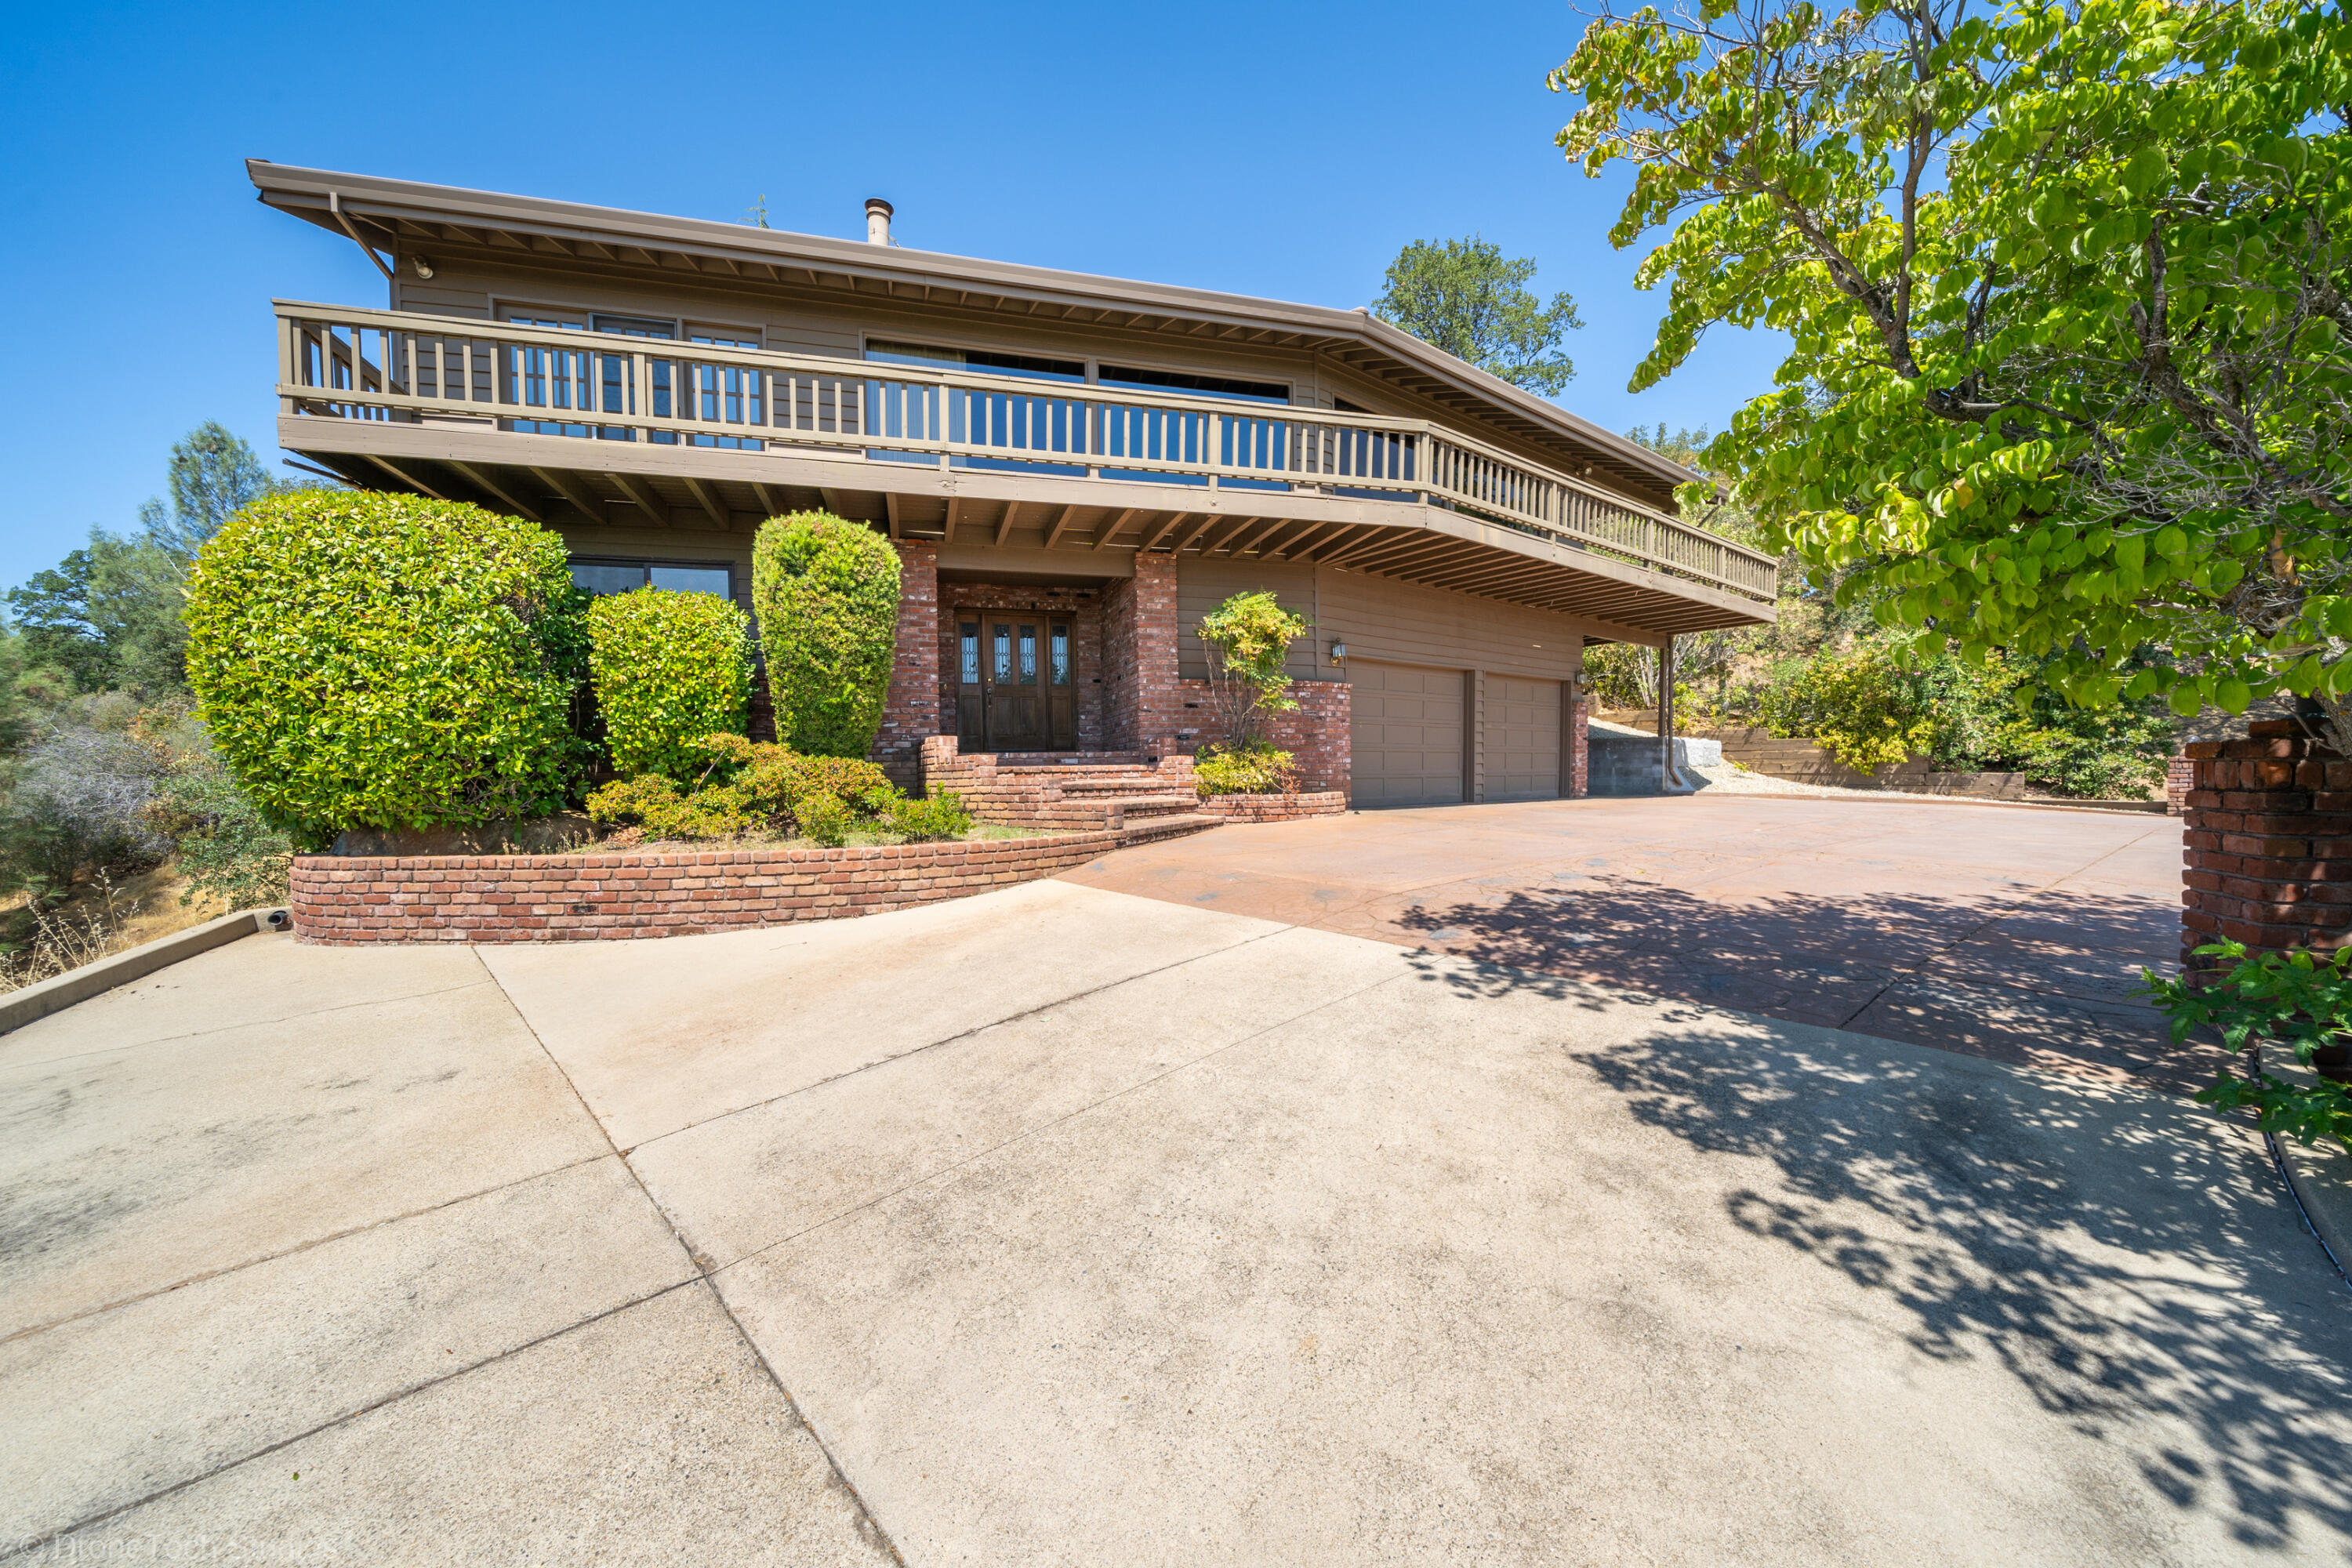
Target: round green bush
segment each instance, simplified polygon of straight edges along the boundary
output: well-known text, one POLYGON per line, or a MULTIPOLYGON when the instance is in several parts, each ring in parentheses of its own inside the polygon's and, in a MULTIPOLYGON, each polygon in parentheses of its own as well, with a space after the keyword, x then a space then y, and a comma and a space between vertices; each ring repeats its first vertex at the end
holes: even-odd
POLYGON ((713 732, 744 732, 749 692, 748 618, 735 604, 711 594, 646 588, 595 599, 588 610, 591 673, 613 765, 625 777, 656 773, 685 782, 708 766, 709 758, 690 743, 713 732))
POLYGON ((780 740, 804 754, 863 758, 870 752, 880 727, 895 652, 900 572, 897 552, 889 542, 865 526, 824 512, 804 512, 769 521, 754 540, 753 595, 780 740))
POLYGON ((583 596, 572 587, 561 537, 536 525, 462 504, 363 491, 309 490, 262 500, 237 512, 201 551, 187 585, 188 675, 219 752, 265 816, 306 846, 320 846, 343 827, 421 828, 546 814, 562 807, 577 774, 579 747, 569 722, 572 700, 584 672, 583 596))

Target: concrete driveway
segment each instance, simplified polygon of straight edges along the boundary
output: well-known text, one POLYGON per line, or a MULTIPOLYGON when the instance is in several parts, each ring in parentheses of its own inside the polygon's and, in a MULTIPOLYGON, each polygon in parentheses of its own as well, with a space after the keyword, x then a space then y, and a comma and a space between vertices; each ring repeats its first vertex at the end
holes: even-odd
POLYGON ((2161 816, 1998 805, 1898 796, 1851 799, 1703 794, 1676 799, 1595 799, 1359 814, 1171 841, 1123 853, 1072 875, 1086 885, 1318 927, 1471 958, 2123 1082, 2194 1089, 2209 1081, 2219 1053, 2171 1047, 2158 1017, 2131 996, 2144 966, 2169 972, 2179 953, 2182 825, 2161 816))
POLYGON ((0 1039, 0 1547, 23 1561, 1088 1563, 2341 1563, 2352 1551, 2352 1300, 2298 1225, 2258 1143, 2175 1096, 1514 969, 1254 916, 1054 882, 856 922, 590 948, 332 951, 254 937, 0 1039))

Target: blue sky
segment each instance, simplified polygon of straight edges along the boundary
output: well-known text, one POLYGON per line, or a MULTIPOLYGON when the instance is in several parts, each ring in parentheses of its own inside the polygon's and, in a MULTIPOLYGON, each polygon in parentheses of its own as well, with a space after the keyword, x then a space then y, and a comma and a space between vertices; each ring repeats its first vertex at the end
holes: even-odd
POLYGON ((161 490, 168 445, 203 418, 220 418, 276 463, 268 300, 274 296, 380 305, 383 284, 354 247, 257 205, 241 169, 246 156, 738 222, 762 192, 775 227, 856 237, 866 195, 888 196, 903 245, 1343 307, 1368 303, 1402 243, 1477 232, 1539 262, 1538 289, 1571 290, 1588 324, 1569 344, 1580 374, 1559 401, 1607 426, 1714 425, 1768 384, 1778 348, 1768 337, 1720 331, 1666 384, 1633 397, 1624 383, 1649 343, 1662 298, 1631 287, 1639 255, 1607 244, 1626 179, 1586 180, 1549 143, 1572 104, 1542 86, 1581 27, 1566 5, 1499 4, 1459 10, 1390 4, 974 7, 902 0, 891 5, 628 6, 87 5, 27 8, 0 64, 0 187, 14 231, 0 247, 15 345, 0 390, 9 516, 0 544, 0 586, 53 563, 95 527, 129 528, 140 500, 161 490))

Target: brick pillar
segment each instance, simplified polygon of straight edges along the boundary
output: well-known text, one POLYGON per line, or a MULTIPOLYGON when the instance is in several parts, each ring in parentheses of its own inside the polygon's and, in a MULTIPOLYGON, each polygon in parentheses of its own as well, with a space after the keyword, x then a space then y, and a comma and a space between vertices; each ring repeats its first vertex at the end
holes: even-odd
POLYGON ((2195 788, 2195 763, 2187 754, 2174 756, 2168 760, 2166 782, 2167 810, 2168 814, 2178 816, 2185 814, 2189 794, 2195 788))
POLYGON ((1570 775, 1565 794, 1573 798, 1585 798, 1589 793, 1589 699, 1579 687, 1571 702, 1570 775))
POLYGON ((1114 751, 1154 749, 1182 726, 1183 711, 1178 688, 1176 570, 1172 556, 1139 552, 1132 578, 1115 580, 1105 593, 1103 641, 1107 747, 1114 751))
POLYGON ((902 569, 893 668, 884 714, 871 758, 902 788, 915 792, 922 787, 921 751, 923 739, 940 731, 939 600, 935 544, 903 541, 896 543, 902 569))
POLYGON ((2295 721, 2253 722, 2247 741, 2191 742, 2186 749, 2195 774, 2184 814, 2186 831, 2183 930, 2184 968, 2192 947, 2225 936, 2257 951, 2331 950, 2352 942, 2352 763, 2304 735, 2295 721))

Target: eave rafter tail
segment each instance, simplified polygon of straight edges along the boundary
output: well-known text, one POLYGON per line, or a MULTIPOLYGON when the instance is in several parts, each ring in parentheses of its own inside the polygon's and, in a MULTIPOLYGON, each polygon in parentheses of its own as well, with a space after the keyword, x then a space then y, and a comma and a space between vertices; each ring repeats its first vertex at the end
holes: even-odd
POLYGON ((520 500, 515 491, 519 487, 501 485, 485 472, 468 464, 452 459, 446 465, 477 489, 501 501, 515 513, 534 523, 544 523, 541 510, 520 500))
POLYGON ((1136 515, 1138 509, 1127 509, 1120 511, 1111 520, 1101 527, 1094 541, 1093 548, 1098 551, 1108 546, 1136 515))
POLYGON ((649 524, 657 527, 667 527, 669 522, 667 507, 647 485, 635 476, 614 471, 607 476, 645 515, 649 524))
POLYGON ((529 470, 535 478, 562 497, 592 521, 600 523, 605 521, 604 503, 592 489, 575 476, 560 469, 533 468, 529 470))

